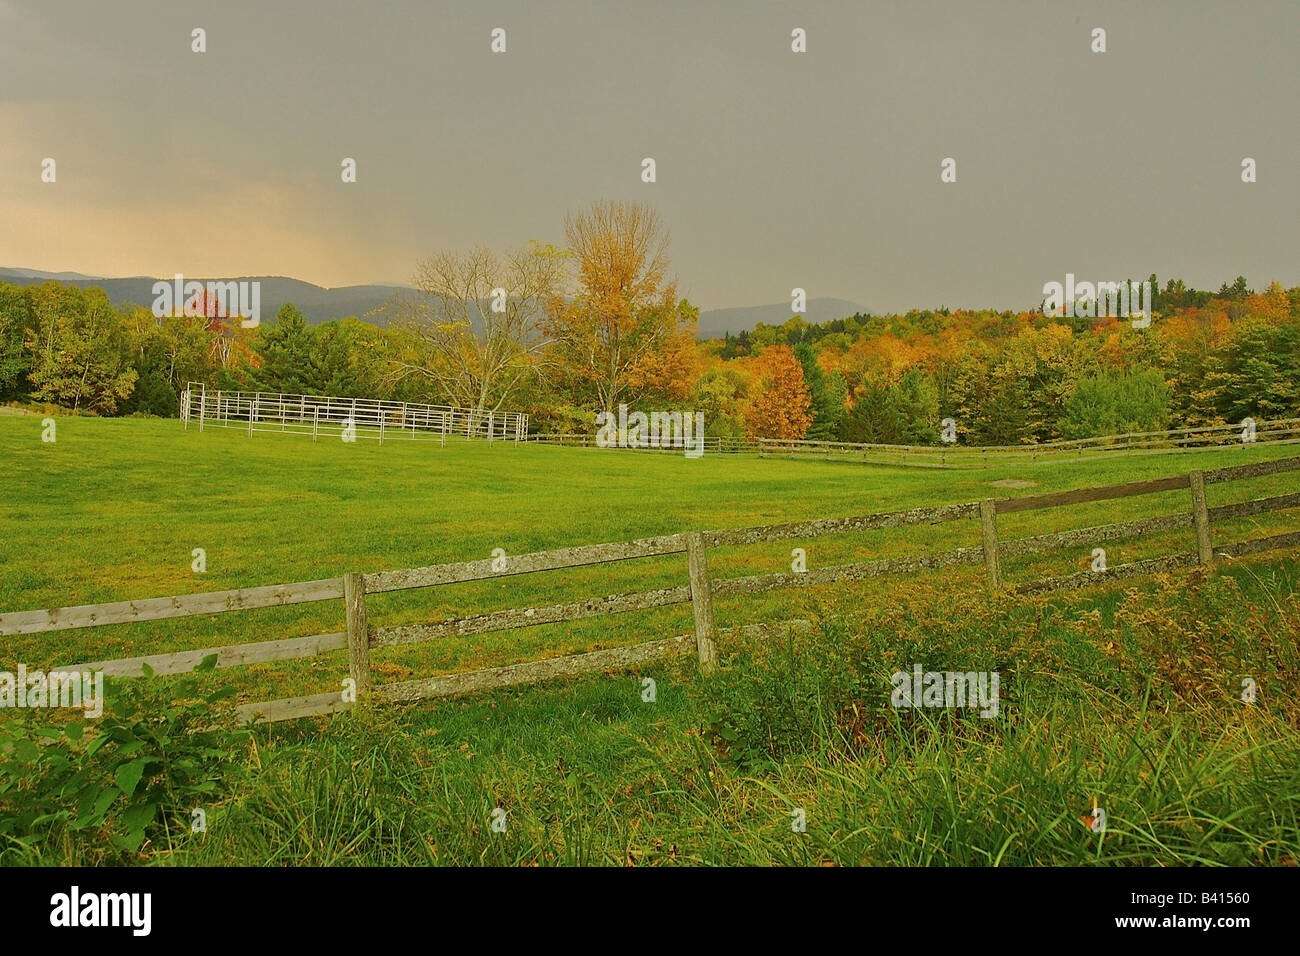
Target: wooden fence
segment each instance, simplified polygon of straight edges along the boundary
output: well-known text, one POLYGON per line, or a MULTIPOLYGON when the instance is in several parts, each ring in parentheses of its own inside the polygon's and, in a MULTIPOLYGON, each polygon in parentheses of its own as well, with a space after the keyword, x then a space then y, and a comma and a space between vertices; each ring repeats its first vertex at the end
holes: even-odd
POLYGON ((440 440, 444 446, 449 435, 521 442, 528 433, 528 414, 514 412, 474 410, 456 407, 365 398, 215 390, 210 392, 204 384, 189 382, 180 397, 180 418, 186 429, 193 420, 201 433, 205 427, 239 428, 248 432, 274 432, 312 435, 314 441, 322 434, 339 437, 350 426, 353 439, 404 440, 440 440))
MULTIPOLYGON (((506 411, 478 411, 455 407, 364 398, 233 391, 209 391, 204 384, 190 382, 180 396, 180 417, 184 426, 237 428, 249 432, 268 432, 338 436, 350 424, 353 438, 385 440, 440 440, 443 445, 450 436, 597 448, 595 435, 582 433, 529 434, 529 415, 506 411)), ((1247 440, 1241 425, 1198 426, 1157 432, 1132 433, 1018 446, 902 445, 783 439, 746 439, 696 436, 691 445, 706 454, 798 458, 939 468, 985 468, 1046 462, 1087 461, 1127 456, 1176 453, 1211 448, 1229 449, 1251 443, 1300 444, 1300 418, 1257 423, 1247 440)), ((625 450, 683 454, 683 447, 660 448, 646 445, 625 450)))
MULTIPOLYGON (((146 662, 157 675, 193 670, 205 657, 216 654, 218 667, 300 658, 346 649, 357 702, 410 701, 535 682, 553 677, 628 667, 695 651, 702 670, 713 670, 717 657, 713 598, 866 579, 886 574, 983 563, 989 590, 1024 593, 1076 588, 1104 580, 1214 563, 1216 556, 1240 556, 1300 546, 1300 531, 1232 543, 1213 543, 1213 522, 1300 507, 1300 493, 1291 493, 1208 508, 1206 486, 1300 470, 1300 456, 1201 472, 1104 486, 880 514, 715 531, 690 532, 624 542, 574 547, 493 559, 338 577, 299 583, 124 602, 0 614, 0 635, 16 635, 331 600, 344 601, 346 631, 66 666, 118 676, 139 676, 146 662), (694 633, 655 641, 502 667, 375 685, 370 665, 371 649, 686 604, 694 606, 694 633), (624 561, 660 555, 685 555, 685 583, 670 588, 595 597, 571 603, 505 610, 424 624, 376 627, 367 617, 367 595, 624 561), (708 550, 714 548, 973 519, 980 521, 980 544, 946 551, 790 572, 715 579, 709 573, 708 550), (1013 586, 1003 580, 1001 559, 1182 527, 1195 528, 1197 550, 1013 586), (997 515, 1186 489, 1190 511, 1025 538, 1000 540, 997 515)), ((338 690, 322 694, 240 705, 240 719, 274 721, 346 710, 355 705, 338 690)), ((784 625, 755 625, 755 633, 784 625)))
MULTIPOLYGON (((1209 449, 1229 450, 1254 443, 1287 444, 1300 443, 1300 418, 1257 423, 1249 438, 1244 440, 1242 425, 1199 426, 1155 432, 1132 433, 1013 446, 973 446, 957 444, 902 445, 783 439, 745 439, 710 437, 696 439, 705 454, 774 457, 813 458, 823 460, 939 468, 985 468, 1051 462, 1078 462, 1141 455, 1167 454, 1209 449)), ((524 441, 566 446, 597 447, 594 436, 586 434, 526 434, 524 441)), ((680 448, 640 447, 631 450, 683 454, 680 448)))

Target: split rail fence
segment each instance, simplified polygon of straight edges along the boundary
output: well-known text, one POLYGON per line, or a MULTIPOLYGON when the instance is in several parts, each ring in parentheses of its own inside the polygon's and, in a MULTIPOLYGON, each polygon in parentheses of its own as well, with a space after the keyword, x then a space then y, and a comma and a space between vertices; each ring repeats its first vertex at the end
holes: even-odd
MULTIPOLYGON (((673 535, 531 553, 509 558, 505 570, 495 570, 491 559, 337 577, 305 582, 153 599, 0 614, 0 635, 19 635, 321 601, 343 600, 346 631, 73 665, 115 676, 139 676, 145 663, 158 675, 190 671, 214 653, 218 667, 300 658, 346 649, 357 702, 395 703, 532 683, 549 678, 624 668, 695 651, 702 671, 711 672, 717 660, 713 596, 732 596, 866 579, 881 575, 983 563, 989 590, 1025 593, 1076 588, 1107 580, 1213 563, 1218 556, 1235 557, 1300 546, 1300 531, 1229 543, 1213 543, 1213 522, 1300 507, 1300 494, 1290 493, 1209 508, 1206 486, 1300 470, 1300 456, 1218 469, 1111 485, 862 516, 673 535), (374 683, 369 659, 372 649, 685 604, 693 604, 694 633, 644 643, 493 668, 383 684, 374 683), (623 561, 661 555, 685 555, 686 582, 675 587, 595 597, 571 603, 511 609, 423 624, 375 627, 367 615, 367 595, 623 561), (981 540, 977 546, 793 572, 715 579, 709 573, 708 551, 714 548, 973 519, 979 520, 981 540), (1196 550, 1012 586, 1003 581, 1002 558, 1186 527, 1195 528, 1196 550), (1186 489, 1190 511, 1011 540, 999 539, 998 515, 1186 489)), ((239 719, 274 721, 334 713, 356 705, 334 692, 240 705, 239 719)), ((752 626, 757 633, 807 622, 752 626)))
POLYGON ((514 412, 484 411, 447 406, 366 398, 213 390, 200 383, 189 382, 180 397, 180 418, 186 429, 193 420, 201 433, 205 427, 245 428, 250 435, 254 432, 309 434, 316 440, 320 435, 339 436, 350 426, 354 438, 386 440, 440 440, 445 445, 448 435, 520 442, 528 433, 528 414, 514 412))
MULTIPOLYGON (((1258 443, 1283 444, 1300 443, 1300 418, 1258 423, 1247 439, 1242 425, 1199 426, 1155 432, 1132 433, 1013 446, 971 446, 958 444, 904 445, 780 439, 751 439, 708 437, 695 439, 706 454, 807 458, 822 460, 942 468, 984 468, 1041 462, 1091 461, 1128 456, 1178 453, 1206 449, 1229 449, 1258 443)), ((566 446, 596 446, 594 435, 565 433, 526 435, 525 441, 566 446)), ((639 447, 630 450, 682 453, 680 448, 639 447)))

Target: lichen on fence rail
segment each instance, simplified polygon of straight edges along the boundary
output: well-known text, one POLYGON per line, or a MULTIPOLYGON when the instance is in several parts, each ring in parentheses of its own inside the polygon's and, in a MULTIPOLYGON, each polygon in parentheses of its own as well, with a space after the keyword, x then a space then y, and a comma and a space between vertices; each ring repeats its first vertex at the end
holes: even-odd
MULTIPOLYGON (((620 668, 696 650, 703 671, 717 666, 712 599, 859 580, 881 575, 986 562, 990 590, 1032 593, 1074 589, 1097 583, 1300 546, 1300 530, 1216 546, 1211 537, 1213 522, 1300 507, 1300 494, 1290 493, 1208 508, 1205 486, 1300 470, 1300 456, 1143 481, 878 514, 669 535, 631 541, 579 546, 514 556, 503 566, 489 559, 252 588, 171 597, 0 614, 0 635, 25 634, 327 600, 345 599, 347 631, 81 664, 116 676, 138 676, 145 663, 158 675, 189 671, 214 654, 219 667, 298 658, 346 649, 357 701, 397 702, 513 685, 596 670, 620 668), (467 673, 371 687, 370 649, 689 603, 695 608, 695 634, 467 673), (686 555, 687 584, 648 591, 608 595, 541 607, 508 609, 457 619, 391 627, 370 626, 365 599, 372 594, 666 555, 686 555), (708 570, 707 549, 971 519, 980 517, 982 543, 971 547, 800 571, 714 579, 708 570), (1081 543, 1189 527, 1196 528, 1197 551, 1141 560, 1105 569, 1004 586, 1000 558, 1037 553, 1081 543), (1004 541, 999 540, 996 515, 1179 490, 1189 492, 1191 511, 1004 541)), ((334 692, 240 706, 238 714, 247 719, 281 720, 348 710, 352 702, 334 692)))

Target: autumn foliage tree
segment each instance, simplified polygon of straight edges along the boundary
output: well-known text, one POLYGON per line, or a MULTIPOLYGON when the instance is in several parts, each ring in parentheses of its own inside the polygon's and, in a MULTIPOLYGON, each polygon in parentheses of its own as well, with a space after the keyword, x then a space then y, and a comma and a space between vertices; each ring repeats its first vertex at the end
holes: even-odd
POLYGON ((790 346, 773 346, 766 349, 753 360, 753 368, 758 378, 758 386, 745 412, 746 435, 750 438, 761 437, 787 439, 803 439, 813 421, 812 401, 801 363, 790 346))
POLYGON ((566 240, 576 273, 579 293, 570 301, 554 299, 542 326, 553 341, 548 358, 575 390, 604 411, 615 411, 618 404, 656 393, 678 398, 688 394, 698 371, 694 345, 697 312, 686 300, 678 300, 675 280, 668 276, 667 236, 654 210, 642 203, 603 201, 566 219, 566 240))
POLYGON ((241 316, 230 316, 226 307, 215 293, 205 288, 198 291, 184 303, 183 311, 185 316, 203 318, 210 337, 211 360, 221 368, 229 369, 242 363, 256 366, 257 358, 249 344, 256 333, 244 326, 241 316))
POLYGON ((696 342, 697 313, 669 278, 665 234, 651 210, 641 204, 604 202, 568 219, 571 253, 536 244, 504 258, 477 251, 425 263, 423 326, 397 322, 385 328, 354 318, 311 325, 288 303, 268 325, 250 329, 224 305, 232 299, 201 290, 170 315, 110 303, 104 292, 49 283, 22 287, 0 282, 0 400, 51 402, 100 414, 175 414, 183 384, 192 380, 220 389, 291 391, 526 410, 539 433, 592 430, 595 410, 688 411, 704 413, 707 436, 733 440, 747 435, 897 444, 938 444, 943 419, 952 418, 962 445, 1004 445, 1255 420, 1269 432, 1278 420, 1300 417, 1300 289, 1275 282, 1257 294, 1240 277, 1214 294, 1173 279, 1158 297, 1150 325, 1135 328, 1127 317, 1099 317, 1072 324, 1036 310, 912 310, 904 314, 861 314, 812 324, 797 316, 722 339, 696 342), (424 375, 383 374, 414 367, 424 375))

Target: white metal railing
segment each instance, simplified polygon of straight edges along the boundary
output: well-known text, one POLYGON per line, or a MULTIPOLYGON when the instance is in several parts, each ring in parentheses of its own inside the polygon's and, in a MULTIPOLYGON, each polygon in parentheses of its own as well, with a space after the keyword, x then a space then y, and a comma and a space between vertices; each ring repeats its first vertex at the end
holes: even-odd
POLYGON ((519 442, 527 437, 528 415, 523 413, 467 409, 459 407, 366 398, 216 390, 210 390, 203 383, 188 382, 180 398, 180 417, 186 428, 195 421, 200 432, 206 427, 240 428, 252 432, 274 432, 345 437, 353 439, 404 440, 440 440, 444 445, 448 436, 519 442))
MULTIPOLYGON (((438 440, 445 444, 447 436, 596 447, 595 435, 578 433, 529 434, 527 413, 473 410, 450 406, 359 398, 215 390, 191 381, 181 395, 180 416, 185 426, 239 428, 253 431, 338 436, 350 427, 353 438, 379 439, 438 440)), ((697 437, 704 453, 803 457, 937 467, 986 467, 1042 461, 1089 461, 1107 458, 1242 446, 1241 425, 1204 425, 1157 432, 1133 433, 1014 446, 968 446, 959 444, 916 446, 785 439, 697 437)), ((1300 418, 1258 422, 1252 441, 1271 444, 1300 444, 1300 418)), ((641 450, 682 453, 682 449, 647 448, 641 450)))

